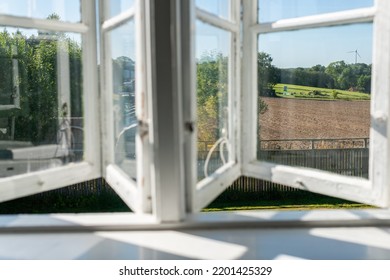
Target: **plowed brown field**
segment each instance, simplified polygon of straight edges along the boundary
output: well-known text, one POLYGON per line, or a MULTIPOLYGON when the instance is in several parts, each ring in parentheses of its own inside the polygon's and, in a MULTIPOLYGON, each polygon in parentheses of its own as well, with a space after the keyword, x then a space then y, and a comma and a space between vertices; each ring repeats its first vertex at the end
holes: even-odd
POLYGON ((370 117, 370 101, 324 101, 301 99, 273 98, 268 98, 264 97, 263 99, 268 105, 268 111, 260 117, 260 139, 265 140, 288 139, 321 139, 328 138, 328 139, 369 137, 370 117))

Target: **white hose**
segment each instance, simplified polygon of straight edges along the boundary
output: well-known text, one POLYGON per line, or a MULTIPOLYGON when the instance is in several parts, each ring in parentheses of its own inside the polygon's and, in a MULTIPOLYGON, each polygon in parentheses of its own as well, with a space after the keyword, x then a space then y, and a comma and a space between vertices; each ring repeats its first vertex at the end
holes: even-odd
POLYGON ((224 155, 223 152, 223 148, 224 144, 227 148, 228 140, 226 137, 221 137, 221 138, 217 140, 209 151, 207 155, 204 167, 204 173, 205 177, 208 177, 208 165, 212 154, 216 148, 220 145, 220 157, 224 165, 225 163, 226 165, 226 160, 224 155))

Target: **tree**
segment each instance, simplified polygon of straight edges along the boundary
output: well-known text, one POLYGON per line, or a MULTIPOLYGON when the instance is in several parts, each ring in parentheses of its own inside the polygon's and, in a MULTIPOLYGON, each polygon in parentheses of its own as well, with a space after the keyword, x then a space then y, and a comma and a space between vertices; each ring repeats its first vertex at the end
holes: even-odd
MULTIPOLYGON (((10 118, 15 118, 15 132, 14 139, 21 141, 30 141, 36 144, 47 143, 55 143, 58 129, 58 87, 57 83, 58 67, 58 58, 59 42, 66 47, 65 51, 69 54, 70 89, 71 99, 72 117, 82 117, 82 101, 81 48, 78 43, 66 37, 63 33, 59 34, 56 33, 38 32, 38 36, 32 35, 28 38, 19 31, 10 34, 6 31, 0 32, 0 67, 0 92, 7 92, 9 95, 10 90, 4 82, 13 85, 15 77, 13 71, 15 63, 17 63, 18 75, 18 86, 20 94, 20 109, 2 111, 0 115, 10 118)), ((55 15, 52 20, 56 20, 55 15)))
POLYGON ((268 54, 263 52, 259 52, 257 57, 258 73, 258 91, 259 95, 268 95, 267 93, 272 90, 275 85, 280 82, 281 78, 281 70, 276 67, 272 64, 273 58, 268 54))
POLYGON ((197 113, 198 137, 198 141, 210 141, 215 142, 218 138, 222 136, 222 128, 226 125, 228 112, 227 108, 228 104, 228 58, 219 53, 205 53, 197 63, 197 113))

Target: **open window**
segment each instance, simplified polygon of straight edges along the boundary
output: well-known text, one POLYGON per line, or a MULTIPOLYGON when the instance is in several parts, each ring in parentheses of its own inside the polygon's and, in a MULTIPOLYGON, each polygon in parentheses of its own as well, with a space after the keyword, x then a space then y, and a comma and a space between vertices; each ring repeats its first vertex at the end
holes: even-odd
POLYGON ((100 1, 101 11, 101 43, 100 71, 102 86, 102 101, 103 113, 101 117, 104 130, 103 144, 104 176, 108 182, 133 211, 147 213, 151 213, 151 195, 148 164, 147 163, 149 138, 148 133, 148 121, 149 117, 147 113, 148 97, 147 81, 149 77, 146 65, 146 30, 145 26, 148 19, 146 15, 145 1, 100 1))
POLYGON ((384 207, 389 207, 389 139, 387 134, 390 90, 390 54, 388 50, 390 39, 390 5, 388 1, 332 1, 344 4, 326 5, 324 1, 314 1, 303 9, 304 1, 230 0, 162 1, 158 0, 110 1, 69 0, 53 1, 41 8, 26 0, 25 10, 15 8, 10 0, 8 6, 1 6, 0 29, 0 202, 66 186, 96 178, 103 177, 135 213, 152 213, 162 222, 177 222, 185 219, 188 213, 197 212, 212 201, 240 176, 249 176, 313 192, 384 207), (346 136, 325 135, 337 125, 350 133, 346 136), (317 134, 297 133, 304 123, 316 128, 317 134), (365 134, 354 133, 353 123, 366 125, 365 134), (336 51, 337 47, 342 57, 332 58, 336 51), (310 64, 303 64, 303 60, 312 57, 310 64), (319 117, 322 109, 327 117, 319 117))
POLYGON ((97 116, 98 95, 96 63, 95 1, 71 1, 50 1, 43 6, 41 2, 33 5, 32 1, 25 1, 22 9, 15 2, 1 7, 0 23, 1 27, 0 38, 0 77, 0 120, 1 124, 0 141, 0 175, 1 179, 0 202, 53 189, 96 178, 100 176, 100 141, 98 124, 94 121, 97 116))
POLYGON ((196 165, 197 169, 196 178, 197 183, 193 191, 193 210, 200 210, 211 202, 222 192, 238 177, 240 172, 239 155, 239 132, 240 76, 240 1, 234 0, 204 1, 197 0, 195 4, 195 25, 194 39, 196 72, 195 76, 196 114, 197 133, 196 140, 196 165))
POLYGON ((360 1, 342 5, 313 1, 308 8, 303 1, 261 1, 243 1, 244 19, 243 66, 242 133, 243 174, 249 176, 287 185, 304 190, 383 207, 389 206, 388 158, 388 109, 389 83, 387 75, 390 66, 388 48, 384 42, 389 42, 389 35, 386 31, 389 23, 388 4, 384 1, 360 1))

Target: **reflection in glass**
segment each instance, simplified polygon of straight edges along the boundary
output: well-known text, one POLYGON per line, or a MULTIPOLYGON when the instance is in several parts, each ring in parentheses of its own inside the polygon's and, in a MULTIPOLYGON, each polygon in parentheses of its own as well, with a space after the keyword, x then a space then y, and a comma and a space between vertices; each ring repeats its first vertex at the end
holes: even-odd
POLYGON ((114 125, 115 157, 115 163, 123 169, 128 174, 134 179, 136 176, 136 167, 135 160, 136 156, 135 139, 137 128, 137 120, 135 110, 135 31, 134 20, 129 22, 110 32, 111 39, 112 59, 113 99, 114 125))
POLYGON ((36 171, 63 165, 70 162, 83 160, 83 123, 82 100, 82 63, 81 36, 77 34, 18 29, 3 27, 0 33, 0 177, 4 177, 36 171))
POLYGON ((230 58, 230 33, 226 31, 198 21, 196 34, 197 70, 197 114, 198 136, 198 181, 211 174, 228 161, 228 143, 229 139, 228 122, 228 110, 229 78, 228 67, 230 58))
POLYGON ((196 6, 208 12, 216 15, 223 18, 227 19, 231 19, 231 12, 230 8, 231 4, 231 0, 196 0, 196 6))
POLYGON ((259 35, 258 72, 259 118, 258 159, 288 165, 309 167, 351 176, 368 177, 368 152, 370 117, 372 24, 357 24, 344 26, 259 35), (361 34, 357 38, 354 34, 361 34))
POLYGON ((63 21, 74 22, 81 22, 81 11, 80 0, 15 0, 11 1, 0 1, 0 14, 5 14, 17 16, 45 19, 49 17, 53 19, 59 19, 63 21))
POLYGON ((109 11, 110 9, 109 16, 112 17, 113 17, 120 14, 120 13, 124 12, 134 6, 134 0, 110 0, 109 3, 109 11))
POLYGON ((258 14, 259 22, 271 22, 283 19, 293 18, 305 16, 322 14, 326 13, 342 11, 353 9, 369 7, 373 6, 373 0, 357 0, 351 1, 329 0, 287 0, 289 1, 281 0, 258 0, 258 14))

